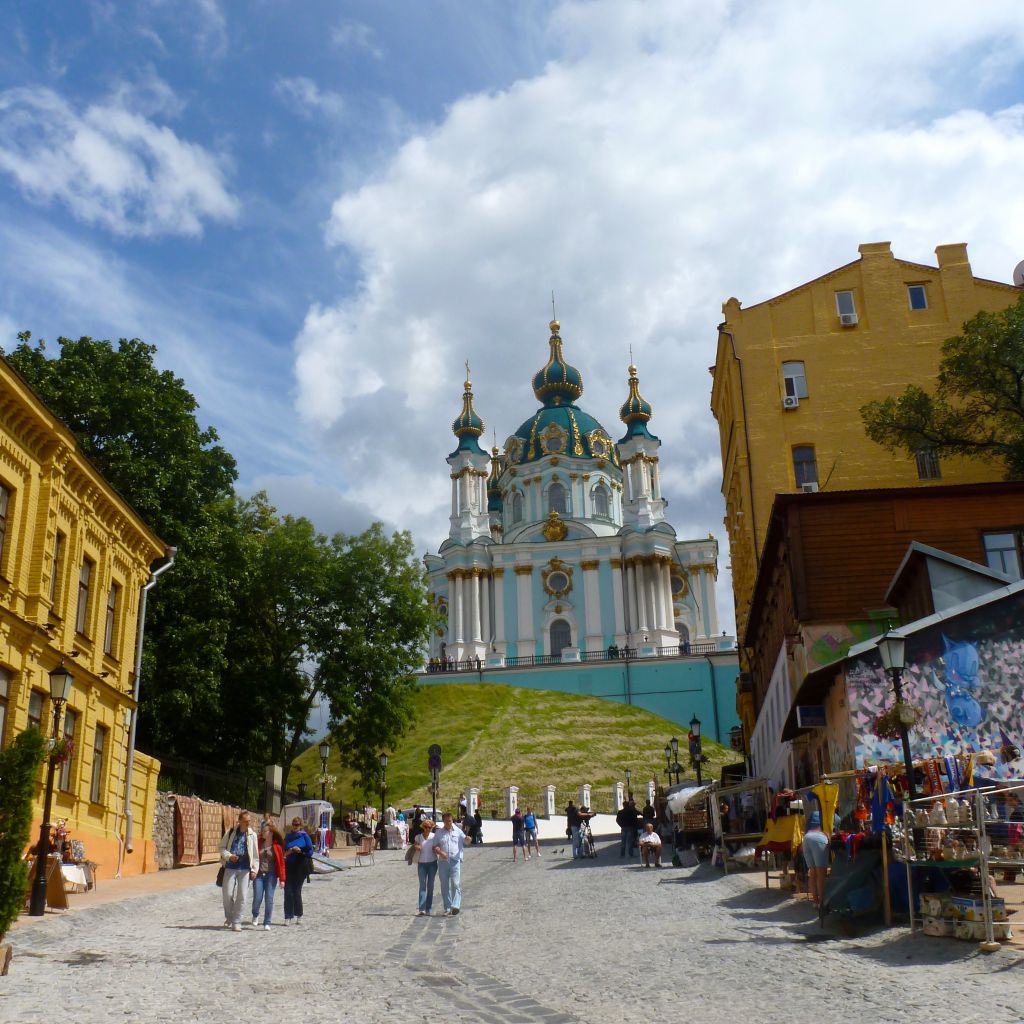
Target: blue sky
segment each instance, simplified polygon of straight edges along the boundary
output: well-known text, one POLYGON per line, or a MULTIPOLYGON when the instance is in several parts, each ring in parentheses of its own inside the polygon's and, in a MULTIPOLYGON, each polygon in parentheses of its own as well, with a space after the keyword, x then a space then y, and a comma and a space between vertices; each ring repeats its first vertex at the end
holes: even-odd
POLYGON ((479 411, 501 443, 535 407, 528 378, 545 360, 550 290, 556 290, 567 354, 585 373, 584 406, 614 433, 632 345, 663 448, 663 473, 672 519, 682 536, 717 535, 723 541, 720 612, 732 623, 717 435, 707 402, 720 304, 731 294, 750 305, 855 258, 858 242, 888 239, 904 258, 931 263, 936 244, 966 240, 976 273, 1006 281, 1024 253, 1020 175, 1024 160, 1024 13, 1019 3, 906 3, 782 2, 770 5, 712 0, 494 0, 378 2, 174 0, 36 2, 7 4, 0 50, 0 343, 10 347, 21 328, 42 336, 138 336, 158 346, 160 362, 183 376, 239 463, 242 489, 265 488, 283 511, 310 515, 323 530, 359 530, 375 518, 413 530, 423 549, 435 548, 447 530, 450 421, 459 409, 463 360, 471 359, 479 411))

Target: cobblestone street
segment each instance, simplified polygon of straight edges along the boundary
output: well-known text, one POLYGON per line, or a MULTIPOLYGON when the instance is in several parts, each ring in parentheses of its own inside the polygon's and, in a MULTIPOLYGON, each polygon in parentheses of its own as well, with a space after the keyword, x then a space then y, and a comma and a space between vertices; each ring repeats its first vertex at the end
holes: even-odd
POLYGON ((0 1021, 13 1024, 56 1018, 82 1024, 123 1021, 144 1024, 246 1020, 352 1019, 365 1024, 426 1016, 451 1022, 586 1022, 678 1020, 795 1024, 848 1019, 895 1022, 1018 1022, 1024 1019, 1024 959, 1015 948, 984 956, 970 943, 911 937, 905 930, 880 931, 849 939, 819 928, 811 906, 764 890, 762 874, 722 877, 718 871, 644 870, 604 844, 597 860, 574 862, 556 845, 545 848, 543 859, 513 864, 507 847, 467 850, 462 915, 453 919, 415 917, 416 874, 397 851, 379 854, 375 865, 315 878, 305 890, 306 916, 302 927, 225 931, 219 892, 212 884, 118 902, 18 927, 11 935, 15 953, 10 976, 0 980, 0 1021))

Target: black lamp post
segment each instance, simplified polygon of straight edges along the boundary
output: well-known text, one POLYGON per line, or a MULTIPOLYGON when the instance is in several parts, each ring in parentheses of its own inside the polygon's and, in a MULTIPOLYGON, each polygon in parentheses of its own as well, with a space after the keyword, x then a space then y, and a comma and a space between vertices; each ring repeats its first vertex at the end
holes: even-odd
POLYGON ((695 763, 697 779, 697 784, 702 785, 702 774, 701 770, 702 756, 701 729, 701 721, 694 715, 689 724, 690 728, 690 734, 689 739, 691 751, 691 755, 695 763))
POLYGON ((664 752, 666 760, 666 772, 668 780, 668 784, 672 785, 672 751, 670 746, 666 745, 664 752))
POLYGON ((388 755, 382 751, 379 755, 379 762, 381 770, 381 819, 383 823, 386 807, 385 797, 386 791, 386 772, 388 764, 388 755))
MULTIPOLYGON (((892 678, 894 691, 898 708, 903 705, 903 697, 901 676, 905 666, 905 636, 897 630, 890 629, 876 643, 884 669, 892 678)), ((910 801, 917 798, 912 755, 907 725, 901 715, 897 715, 897 723, 901 741, 904 761, 908 782, 910 801)))
MULTIPOLYGON (((44 916, 46 908, 46 896, 49 854, 50 850, 50 822, 56 761, 51 753, 48 762, 43 819, 41 824, 36 856, 36 871, 30 898, 29 916, 44 916)), ((49 685, 53 708, 53 739, 59 741, 59 725, 62 706, 68 700, 72 688, 73 678, 62 661, 60 665, 49 673, 49 685)))
POLYGON ((679 784, 682 767, 679 762, 678 758, 679 740, 674 736, 670 741, 670 745, 672 753, 672 769, 675 775, 675 781, 677 785, 679 784))
POLYGON ((748 777, 752 774, 749 767, 747 755, 746 744, 745 730, 742 722, 730 730, 730 744, 733 750, 740 752, 743 760, 744 772, 748 777))
POLYGON ((300 801, 305 799, 307 783, 305 781, 301 781, 297 784, 297 788, 298 796, 300 801))
POLYGON ((321 797, 322 801, 326 801, 326 773, 327 763, 330 752, 330 744, 325 740, 319 744, 319 752, 322 764, 321 779, 321 797))
POLYGON ((631 777, 632 773, 630 768, 628 767, 624 769, 626 785, 626 798, 628 803, 631 793, 631 777))

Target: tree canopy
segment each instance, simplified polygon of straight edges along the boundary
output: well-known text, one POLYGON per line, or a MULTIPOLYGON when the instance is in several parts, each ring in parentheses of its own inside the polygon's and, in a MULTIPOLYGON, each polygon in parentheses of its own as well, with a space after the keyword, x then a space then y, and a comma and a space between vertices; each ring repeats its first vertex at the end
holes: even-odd
POLYGON ((901 394, 866 404, 860 411, 869 438, 892 451, 903 449, 912 454, 924 449, 940 455, 961 455, 1001 464, 1008 479, 1024 479, 1024 295, 1015 304, 999 312, 981 312, 963 325, 963 333, 944 342, 939 374, 934 392, 915 384, 908 385, 901 394))
POLYGON ((75 434, 85 453, 163 539, 178 548, 176 563, 150 594, 140 696, 139 745, 150 753, 260 773, 268 762, 288 767, 307 739, 306 723, 317 700, 331 701, 331 728, 350 765, 358 766, 368 787, 375 782, 377 748, 396 744, 411 720, 412 673, 421 662, 431 617, 424 570, 415 558, 408 533, 388 538, 378 523, 361 535, 326 537, 307 519, 279 515, 262 492, 246 499, 235 493, 236 464, 212 428, 199 426, 197 402, 179 377, 154 365, 155 348, 138 340, 59 339, 60 353, 54 358, 25 332, 8 359, 75 434))

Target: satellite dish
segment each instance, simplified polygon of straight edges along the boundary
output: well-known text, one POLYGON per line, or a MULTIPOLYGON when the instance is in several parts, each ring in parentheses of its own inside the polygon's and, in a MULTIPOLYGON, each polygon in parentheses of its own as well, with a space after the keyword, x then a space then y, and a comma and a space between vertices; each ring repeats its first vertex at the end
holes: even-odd
POLYGON ((1024 261, 1022 261, 1013 269, 1012 279, 1015 286, 1024 287, 1024 261))

